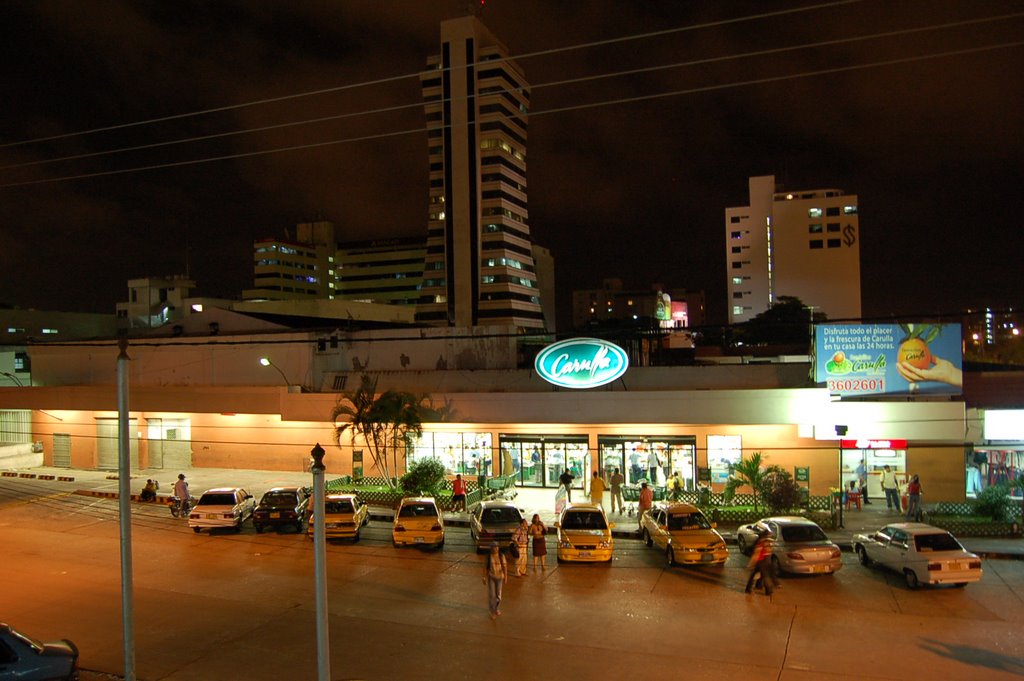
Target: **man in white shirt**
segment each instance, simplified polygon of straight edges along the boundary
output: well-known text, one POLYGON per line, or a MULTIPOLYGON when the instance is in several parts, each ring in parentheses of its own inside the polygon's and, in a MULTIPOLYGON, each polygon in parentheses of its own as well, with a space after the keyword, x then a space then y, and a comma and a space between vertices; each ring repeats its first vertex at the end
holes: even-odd
POLYGON ((898 512, 902 511, 898 485, 895 474, 891 469, 889 465, 885 465, 881 475, 881 485, 885 495, 887 506, 890 510, 894 509, 898 512))

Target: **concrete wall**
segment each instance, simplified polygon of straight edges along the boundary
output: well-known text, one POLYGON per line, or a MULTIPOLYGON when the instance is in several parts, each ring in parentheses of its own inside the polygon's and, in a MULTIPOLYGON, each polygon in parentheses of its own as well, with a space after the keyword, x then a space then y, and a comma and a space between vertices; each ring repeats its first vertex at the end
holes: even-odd
POLYGON ((34 467, 43 465, 44 458, 42 452, 32 452, 32 444, 18 444, 16 445, 10 445, 0 446, 0 469, 7 469, 11 470, 34 467))

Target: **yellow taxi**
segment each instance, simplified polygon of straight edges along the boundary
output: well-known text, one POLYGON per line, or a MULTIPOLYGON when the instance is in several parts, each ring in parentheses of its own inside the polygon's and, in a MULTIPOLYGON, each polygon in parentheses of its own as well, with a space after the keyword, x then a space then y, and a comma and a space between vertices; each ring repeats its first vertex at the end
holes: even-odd
POLYGON ((609 522, 602 507, 596 504, 584 503, 570 504, 564 509, 555 525, 557 529, 557 561, 611 562, 613 555, 613 539, 611 531, 615 524, 609 522))
MULTIPOLYGON (((360 537, 360 529, 369 522, 368 507, 360 501, 355 494, 326 494, 324 502, 325 509, 324 516, 325 535, 326 539, 347 538, 358 541, 360 537)), ((307 536, 312 540, 314 531, 313 502, 312 494, 308 502, 307 513, 308 517, 307 530, 307 536)))
POLYGON ((395 515, 392 533, 393 543, 395 547, 412 545, 417 546, 441 548, 444 544, 445 538, 443 519, 435 499, 431 497, 408 497, 402 499, 395 515))
POLYGON ((660 503, 644 512, 641 521, 641 537, 647 546, 654 546, 664 551, 669 565, 688 564, 722 565, 728 559, 728 550, 724 539, 696 506, 686 503, 660 503))

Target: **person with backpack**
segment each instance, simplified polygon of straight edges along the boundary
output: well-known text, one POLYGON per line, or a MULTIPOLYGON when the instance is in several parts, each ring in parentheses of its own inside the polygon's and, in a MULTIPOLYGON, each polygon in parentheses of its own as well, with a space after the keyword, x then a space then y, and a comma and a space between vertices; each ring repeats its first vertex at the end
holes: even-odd
POLYGON ((484 564, 484 581, 488 588, 488 603, 491 619, 496 619, 501 613, 499 608, 501 600, 503 585, 508 577, 506 560, 497 542, 492 542, 484 564))

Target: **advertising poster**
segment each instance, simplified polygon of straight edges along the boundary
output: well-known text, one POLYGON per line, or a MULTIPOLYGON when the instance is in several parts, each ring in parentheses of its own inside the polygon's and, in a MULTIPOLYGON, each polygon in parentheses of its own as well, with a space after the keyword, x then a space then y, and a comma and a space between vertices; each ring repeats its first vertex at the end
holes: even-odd
POLYGON ((913 394, 956 395, 962 393, 962 355, 961 326, 956 324, 820 324, 815 326, 815 380, 818 385, 828 388, 831 393, 842 396, 893 394, 913 394))

